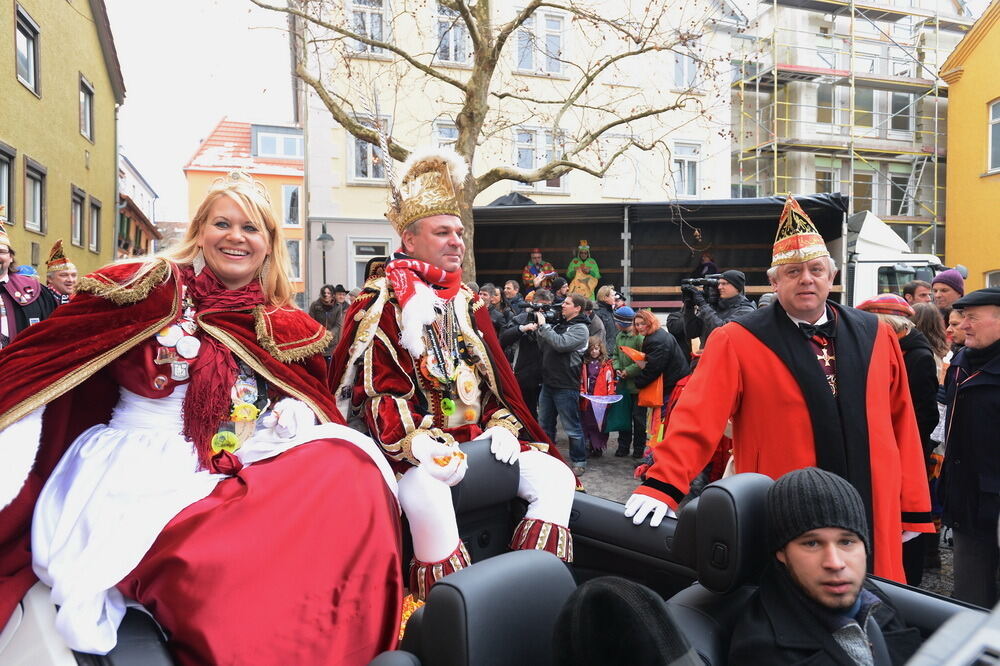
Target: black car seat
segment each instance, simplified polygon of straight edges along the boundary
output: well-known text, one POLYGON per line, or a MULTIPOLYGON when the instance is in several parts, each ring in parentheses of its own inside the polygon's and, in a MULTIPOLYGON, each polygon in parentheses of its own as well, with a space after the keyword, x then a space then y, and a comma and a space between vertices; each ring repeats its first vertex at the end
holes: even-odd
POLYGON ((417 611, 411 618, 400 650, 384 653, 371 662, 371 666, 549 666, 552 662, 552 639, 555 620, 576 584, 566 564, 553 555, 544 551, 526 550, 509 552, 486 560, 441 579, 432 587, 425 606, 417 611))
POLYGON ((671 559, 696 571, 698 582, 673 596, 666 602, 676 623, 706 663, 712 666, 726 664, 730 638, 768 560, 766 545, 766 493, 774 481, 764 475, 748 473, 735 475, 708 485, 698 499, 689 503, 681 512, 671 546, 671 559))

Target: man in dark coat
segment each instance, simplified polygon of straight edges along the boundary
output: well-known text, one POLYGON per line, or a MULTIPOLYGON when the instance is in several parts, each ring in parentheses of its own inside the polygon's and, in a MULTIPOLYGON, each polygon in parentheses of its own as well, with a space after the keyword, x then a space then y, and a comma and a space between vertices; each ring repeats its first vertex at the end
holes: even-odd
POLYGON ((6 346, 24 329, 45 319, 56 309, 57 301, 50 290, 42 286, 35 277, 13 273, 14 253, 10 245, 10 240, 4 228, 6 222, 5 207, 0 205, 0 349, 6 346))
POLYGON ((775 554, 746 610, 737 625, 730 644, 729 664, 784 664, 837 665, 873 664, 877 666, 904 664, 920 645, 921 637, 917 628, 907 628, 887 598, 866 579, 868 533, 864 504, 854 486, 834 474, 810 467, 787 473, 769 489, 767 497, 768 546, 775 554))
MULTIPOLYGON (((525 402, 533 417, 537 420, 538 401, 542 382, 542 369, 541 354, 535 334, 537 326, 534 310, 529 309, 513 317, 498 337, 501 345, 506 350, 514 346, 514 352, 511 364, 525 402)), ((552 300, 552 293, 545 289, 537 289, 532 302, 537 306, 550 305, 552 300)))
POLYGON ((997 584, 998 554, 997 527, 1000 514, 1000 458, 997 454, 999 440, 997 426, 1000 421, 1000 288, 989 288, 973 292, 955 302, 953 307, 964 314, 961 327, 965 334, 965 346, 952 361, 945 380, 947 404, 947 447, 940 481, 939 496, 943 506, 943 522, 954 530, 954 597, 990 609, 998 601, 997 584))
POLYGON ((744 294, 746 277, 743 272, 736 270, 726 270, 718 281, 719 299, 717 303, 710 303, 706 300, 703 289, 689 285, 682 285, 682 291, 684 307, 682 311, 686 334, 689 340, 699 336, 703 348, 712 331, 730 321, 734 321, 744 315, 751 313, 756 309, 753 303, 744 294))

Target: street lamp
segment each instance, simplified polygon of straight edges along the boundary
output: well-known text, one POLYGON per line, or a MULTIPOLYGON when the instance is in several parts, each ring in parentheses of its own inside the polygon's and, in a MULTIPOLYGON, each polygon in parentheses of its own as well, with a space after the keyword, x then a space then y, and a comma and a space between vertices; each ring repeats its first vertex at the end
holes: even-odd
POLYGON ((334 244, 334 239, 327 231, 325 222, 323 223, 321 233, 316 240, 320 243, 322 252, 322 283, 327 285, 327 252, 334 244))

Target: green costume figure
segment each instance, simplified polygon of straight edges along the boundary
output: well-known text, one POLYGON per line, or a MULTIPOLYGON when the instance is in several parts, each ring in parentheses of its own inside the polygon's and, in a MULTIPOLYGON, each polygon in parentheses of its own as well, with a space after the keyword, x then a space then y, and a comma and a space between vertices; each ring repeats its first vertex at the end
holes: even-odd
POLYGON ((600 278, 600 272, 597 262, 590 255, 590 248, 587 240, 581 240, 577 250, 577 256, 572 259, 566 273, 567 278, 570 282, 569 292, 579 294, 590 300, 594 300, 594 293, 600 278))

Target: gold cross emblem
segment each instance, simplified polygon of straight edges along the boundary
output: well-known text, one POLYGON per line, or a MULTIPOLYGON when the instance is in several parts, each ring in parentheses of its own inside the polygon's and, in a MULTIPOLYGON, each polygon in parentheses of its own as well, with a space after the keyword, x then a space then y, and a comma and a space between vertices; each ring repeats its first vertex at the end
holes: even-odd
POLYGON ((824 347, 822 355, 816 355, 817 360, 823 362, 826 367, 831 367, 831 361, 836 359, 835 355, 830 354, 828 349, 824 347))

